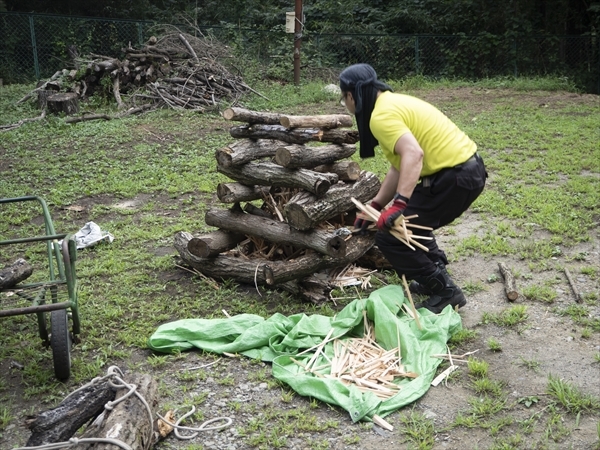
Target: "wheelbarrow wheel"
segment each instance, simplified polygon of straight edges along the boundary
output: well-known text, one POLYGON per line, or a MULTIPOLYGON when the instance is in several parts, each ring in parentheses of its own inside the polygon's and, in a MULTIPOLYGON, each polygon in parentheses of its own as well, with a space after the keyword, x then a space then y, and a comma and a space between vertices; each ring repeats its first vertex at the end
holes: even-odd
POLYGON ((69 333, 67 312, 65 309, 57 310, 51 312, 51 334, 50 343, 52 350, 55 375, 59 380, 64 380, 68 379, 70 375, 71 363, 70 352, 71 354, 71 337, 69 333))

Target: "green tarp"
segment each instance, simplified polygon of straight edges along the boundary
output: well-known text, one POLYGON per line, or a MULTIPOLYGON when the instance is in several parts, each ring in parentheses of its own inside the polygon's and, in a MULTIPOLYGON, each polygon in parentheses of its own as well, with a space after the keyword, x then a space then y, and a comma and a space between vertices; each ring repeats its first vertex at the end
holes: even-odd
MULTIPOLYGON (((416 321, 404 313, 401 305, 406 301, 402 289, 398 286, 388 286, 372 292, 368 298, 354 300, 334 317, 299 314, 288 316, 276 314, 266 319, 256 315, 244 314, 222 319, 185 319, 161 325, 148 340, 148 345, 152 350, 168 353, 196 348, 220 354, 225 352, 242 354, 251 358, 271 362, 274 377, 284 382, 301 395, 313 397, 331 404, 338 405, 348 411, 353 421, 369 420, 376 414, 383 417, 416 400, 426 393, 441 360, 430 355, 447 352, 446 343, 451 336, 462 327, 460 317, 450 306, 437 316, 424 309, 418 310, 422 331, 418 327, 416 321), (345 385, 333 378, 318 378, 290 360, 303 350, 318 345, 333 328, 332 337, 361 337, 364 329, 363 310, 374 325, 376 341, 385 349, 398 347, 398 330, 400 336, 402 360, 405 370, 419 374, 416 379, 404 378, 397 383, 401 388, 398 394, 386 400, 382 400, 372 393, 362 392, 352 385, 345 385)), ((323 349, 330 360, 333 355, 333 345, 330 341, 323 349)), ((319 359, 313 367, 323 365, 319 359)))

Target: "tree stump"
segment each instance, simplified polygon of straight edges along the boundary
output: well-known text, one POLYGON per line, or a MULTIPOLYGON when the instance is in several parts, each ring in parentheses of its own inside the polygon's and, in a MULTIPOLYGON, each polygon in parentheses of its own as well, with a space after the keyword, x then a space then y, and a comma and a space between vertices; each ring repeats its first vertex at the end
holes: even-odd
POLYGON ((46 100, 47 102, 48 109, 51 113, 56 114, 64 113, 66 115, 71 115, 79 112, 78 96, 74 93, 60 93, 49 96, 46 100))

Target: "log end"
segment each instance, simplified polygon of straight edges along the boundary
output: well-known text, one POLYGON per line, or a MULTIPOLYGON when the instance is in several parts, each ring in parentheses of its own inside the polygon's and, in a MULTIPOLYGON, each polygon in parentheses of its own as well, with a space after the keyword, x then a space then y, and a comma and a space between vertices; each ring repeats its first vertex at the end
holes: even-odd
POLYGON ((297 205, 293 203, 288 203, 284 209, 284 213, 287 223, 293 228, 297 230, 304 231, 311 229, 313 225, 313 221, 311 219, 302 207, 297 205))
POLYGON ((512 302, 516 301, 518 299, 519 295, 520 294, 516 291, 507 291, 506 294, 507 299, 512 302))
POLYGON ((320 180, 315 183, 314 188, 314 194, 318 196, 316 197, 321 197, 326 194, 329 189, 331 186, 331 182, 327 180, 320 180))
POLYGON ((193 255, 202 258, 208 257, 210 253, 210 249, 208 243, 201 239, 197 238, 193 238, 188 241, 187 246, 188 251, 193 255))
POLYGON ((275 158, 274 159, 275 163, 284 167, 287 167, 290 163, 291 159, 291 155, 289 150, 287 148, 283 147, 276 150, 275 158))
POLYGON ((285 116, 282 116, 280 119, 280 124, 285 127, 288 128, 290 128, 291 123, 289 117, 285 116))
POLYGON ((218 165, 223 167, 227 167, 231 166, 232 162, 232 158, 231 151, 230 149, 226 147, 227 148, 222 148, 217 150, 215 156, 217 160, 218 165))
POLYGON ((227 120, 232 120, 235 116, 235 111, 231 108, 227 108, 224 112, 223 110, 222 116, 227 120))

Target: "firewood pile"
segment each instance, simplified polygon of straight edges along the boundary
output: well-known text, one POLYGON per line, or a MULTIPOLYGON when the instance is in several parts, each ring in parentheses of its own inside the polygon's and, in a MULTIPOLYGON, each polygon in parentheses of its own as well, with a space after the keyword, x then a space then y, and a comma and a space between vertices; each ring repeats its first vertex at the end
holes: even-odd
POLYGON ((47 98, 60 92, 69 94, 72 99, 84 99, 96 94, 115 99, 119 108, 144 106, 153 108, 167 107, 177 109, 190 109, 200 111, 215 109, 222 100, 234 102, 252 89, 244 83, 241 77, 232 73, 222 62, 232 59, 226 47, 218 42, 205 36, 198 37, 184 33, 173 27, 168 29, 159 37, 152 37, 144 46, 123 48, 124 59, 94 54, 83 57, 73 55, 73 67, 59 71, 24 98, 20 102, 37 95, 38 105, 41 109, 47 107, 47 98))
POLYGON ((352 199, 367 202, 377 194, 381 183, 375 174, 361 170, 356 162, 347 159, 354 153, 358 136, 357 131, 346 129, 352 125, 352 117, 345 115, 292 116, 274 113, 252 111, 233 107, 222 112, 225 119, 244 123, 230 127, 230 135, 237 140, 216 152, 217 170, 234 181, 218 184, 216 197, 229 208, 211 208, 206 213, 204 222, 218 230, 197 236, 185 231, 176 234, 174 244, 185 264, 206 278, 232 278, 243 283, 281 288, 317 303, 327 300, 335 283, 322 275, 323 271, 339 272, 366 255, 373 248, 374 236, 353 234, 356 207, 352 199))

